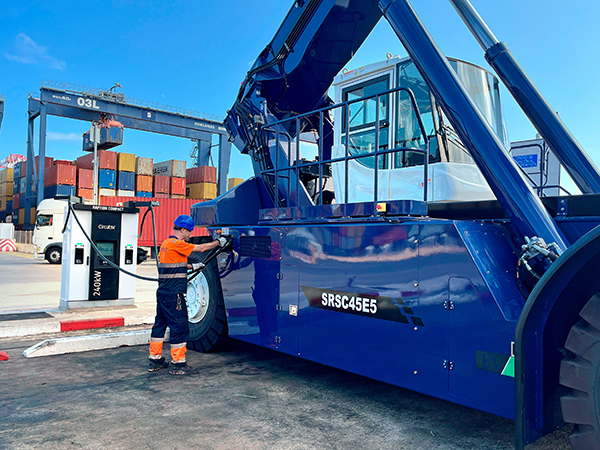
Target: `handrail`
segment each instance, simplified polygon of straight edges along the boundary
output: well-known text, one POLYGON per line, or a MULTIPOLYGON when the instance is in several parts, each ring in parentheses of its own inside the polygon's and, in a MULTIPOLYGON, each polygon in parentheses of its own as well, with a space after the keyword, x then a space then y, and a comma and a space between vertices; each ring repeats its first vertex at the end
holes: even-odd
POLYGON ((365 158, 374 158, 374 190, 373 203, 378 203, 378 190, 379 156, 400 152, 412 152, 424 155, 424 164, 423 201, 427 204, 428 196, 429 149, 429 140, 417 104, 415 96, 411 89, 403 87, 398 87, 383 92, 321 108, 289 118, 278 120, 263 126, 261 131, 273 133, 275 138, 275 162, 274 167, 261 169, 261 175, 267 175, 274 178, 274 204, 279 205, 280 196, 279 189, 279 182, 281 178, 287 178, 287 196, 291 196, 292 190, 290 173, 296 173, 295 185, 293 188, 297 199, 299 195, 301 169, 318 165, 319 170, 318 184, 315 188, 315 194, 312 198, 313 202, 318 192, 318 199, 317 204, 322 204, 323 178, 323 166, 335 163, 344 163, 344 202, 348 204, 349 192, 349 161, 365 158), (411 104, 411 108, 415 112, 420 131, 426 148, 399 147, 382 150, 379 145, 379 131, 381 127, 380 116, 380 107, 381 97, 404 91, 408 94, 411 104), (350 105, 360 102, 365 102, 372 99, 376 99, 375 123, 365 129, 375 128, 375 150, 371 153, 360 155, 351 155, 349 150, 350 118, 350 105), (339 108, 344 111, 345 129, 345 153, 343 157, 323 159, 323 124, 325 113, 339 108), (306 162, 300 162, 300 130, 301 121, 314 117, 318 112, 319 118, 319 134, 317 160, 306 162), (287 142, 287 165, 280 167, 279 147, 283 148, 283 142, 287 142), (295 121, 296 136, 292 137, 284 127, 292 121, 295 121), (293 141, 296 145, 295 152, 290 148, 293 141), (282 171, 288 175, 281 175, 282 171), (292 158, 294 163, 289 163, 292 158))

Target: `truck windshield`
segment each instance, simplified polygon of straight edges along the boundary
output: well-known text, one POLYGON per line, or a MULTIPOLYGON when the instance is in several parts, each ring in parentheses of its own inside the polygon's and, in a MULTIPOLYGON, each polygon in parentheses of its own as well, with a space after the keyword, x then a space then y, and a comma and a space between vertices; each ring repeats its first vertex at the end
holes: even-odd
POLYGON ((51 215, 45 215, 41 214, 37 216, 36 223, 36 225, 39 229, 39 227, 50 226, 53 224, 53 216, 51 215))

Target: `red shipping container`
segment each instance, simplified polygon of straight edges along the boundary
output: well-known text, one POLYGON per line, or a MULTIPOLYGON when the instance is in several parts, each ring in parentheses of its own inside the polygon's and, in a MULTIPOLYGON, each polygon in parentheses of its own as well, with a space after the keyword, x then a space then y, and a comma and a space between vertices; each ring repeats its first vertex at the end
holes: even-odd
POLYGON ((13 197, 13 210, 19 209, 20 205, 20 194, 14 194, 13 197))
POLYGON ((136 175, 136 189, 134 190, 141 192, 152 192, 153 188, 153 177, 148 175, 136 175))
MULTIPOLYGON (((78 196, 91 201, 93 200, 93 189, 82 188, 78 188, 77 192, 77 196, 78 196)), ((101 197, 104 198, 106 197, 101 197)))
MULTIPOLYGON (((156 239, 158 246, 173 233, 173 222, 178 215, 185 214, 190 214, 191 208, 199 200, 189 199, 172 199, 155 196, 150 198, 142 197, 101 197, 101 204, 108 206, 123 206, 124 203, 130 201, 147 201, 158 200, 161 206, 153 207, 155 213, 156 239)), ((153 247, 153 240, 152 221, 149 213, 145 221, 143 229, 138 231, 141 236, 138 240, 138 246, 153 247)), ((200 226, 196 226, 191 236, 209 236, 206 228, 200 226)), ((142 218, 147 208, 140 207, 139 217, 142 218)))
POLYGON ((182 178, 177 178, 173 177, 172 179, 171 177, 171 187, 170 191, 171 195, 186 195, 186 179, 182 178))
POLYGON ((77 187, 85 189, 93 189, 93 170, 88 169, 84 169, 78 168, 77 171, 77 187))
MULTIPOLYGON (((99 169, 105 169, 116 170, 117 166, 117 152, 105 150, 98 150, 99 160, 99 169)), ((93 160, 94 156, 93 151, 81 157, 77 158, 76 164, 78 168, 82 168, 89 169, 93 170, 93 160)))
POLYGON ((157 193, 164 194, 169 194, 170 192, 170 177, 166 176, 154 176, 154 189, 153 191, 156 195, 157 193))
POLYGON ((204 182, 217 183, 217 168, 208 166, 200 166, 198 167, 194 167, 186 170, 186 182, 189 184, 204 182))
MULTIPOLYGON (((23 178, 26 176, 27 172, 27 160, 26 160, 21 163, 21 177, 23 178)), ((45 157, 45 166, 46 168, 53 165, 53 158, 51 157, 45 157)), ((39 170, 39 156, 36 156, 35 158, 37 170, 39 170)))
POLYGON ((160 193, 156 193, 155 195, 154 193, 154 197, 159 198, 170 198, 169 194, 160 193))
POLYGON ((58 164, 48 167, 46 167, 45 172, 44 186, 61 185, 66 185, 75 186, 76 174, 75 166, 58 164))
POLYGON ((72 166, 74 165, 72 161, 66 160, 54 160, 53 166, 54 165, 65 165, 72 166))

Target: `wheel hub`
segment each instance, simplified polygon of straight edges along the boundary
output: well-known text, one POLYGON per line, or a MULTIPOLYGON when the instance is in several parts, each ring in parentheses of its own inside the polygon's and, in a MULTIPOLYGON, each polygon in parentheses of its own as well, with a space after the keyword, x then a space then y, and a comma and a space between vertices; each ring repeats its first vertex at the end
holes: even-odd
POLYGON ((198 323, 205 317, 210 301, 208 283, 203 273, 198 274, 191 282, 188 282, 187 291, 187 298, 188 320, 192 323, 198 323))

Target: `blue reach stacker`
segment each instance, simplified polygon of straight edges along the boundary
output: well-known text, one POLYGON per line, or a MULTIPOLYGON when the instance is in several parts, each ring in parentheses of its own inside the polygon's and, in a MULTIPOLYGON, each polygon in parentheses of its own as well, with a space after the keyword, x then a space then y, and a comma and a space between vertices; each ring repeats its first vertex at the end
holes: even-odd
POLYGON ((248 72, 225 122, 232 143, 252 160, 255 176, 212 201, 196 204, 191 211, 195 222, 232 239, 232 247, 207 264, 206 269, 189 280, 190 348, 206 352, 228 336, 515 420, 517 449, 568 423, 576 424, 570 441, 574 449, 600 449, 600 218, 600 173, 521 68, 505 44, 498 41, 467 0, 450 0, 485 51, 485 57, 497 75, 469 63, 445 58, 407 0, 296 0, 274 37, 248 72), (540 187, 536 192, 508 153, 499 98, 499 78, 507 87, 583 194, 547 197, 540 187), (406 48, 409 58, 394 58, 350 72, 339 73, 383 16, 406 48), (336 100, 327 95, 333 82, 336 100))

